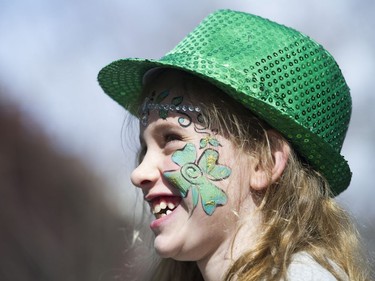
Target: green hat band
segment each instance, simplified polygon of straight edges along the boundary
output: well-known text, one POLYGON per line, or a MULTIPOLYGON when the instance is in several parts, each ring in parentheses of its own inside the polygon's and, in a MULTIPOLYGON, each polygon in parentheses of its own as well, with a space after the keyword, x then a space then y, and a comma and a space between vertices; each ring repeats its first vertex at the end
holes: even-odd
POLYGON ((216 85, 284 135, 303 158, 313 167, 324 175, 330 184, 332 191, 337 195, 350 184, 351 173, 347 163, 340 153, 351 115, 351 99, 348 87, 337 64, 330 54, 320 45, 308 37, 295 30, 257 16, 228 10, 220 10, 210 15, 192 32, 171 51, 159 60, 129 59, 118 60, 103 68, 100 72, 98 78, 100 85, 106 93, 136 116, 138 108, 136 101, 142 89, 142 78, 147 71, 156 67, 166 67, 180 69, 194 74, 216 85))

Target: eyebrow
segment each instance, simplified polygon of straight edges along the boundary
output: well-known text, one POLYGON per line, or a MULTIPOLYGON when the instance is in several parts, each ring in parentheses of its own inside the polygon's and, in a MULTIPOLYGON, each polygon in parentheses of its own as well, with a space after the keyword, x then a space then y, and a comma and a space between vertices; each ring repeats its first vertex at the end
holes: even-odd
MULTIPOLYGON (((164 121, 159 121, 160 119, 159 120, 155 122, 159 122, 154 126, 153 127, 151 133, 151 135, 155 135, 155 131, 156 133, 161 130, 163 131, 164 130, 176 131, 180 132, 185 128, 183 128, 177 124, 174 123, 174 122, 163 120, 164 121)), ((144 138, 143 135, 145 134, 141 133, 140 132, 139 138, 141 146, 145 144, 144 138)), ((144 130, 145 131, 147 128, 144 130)))

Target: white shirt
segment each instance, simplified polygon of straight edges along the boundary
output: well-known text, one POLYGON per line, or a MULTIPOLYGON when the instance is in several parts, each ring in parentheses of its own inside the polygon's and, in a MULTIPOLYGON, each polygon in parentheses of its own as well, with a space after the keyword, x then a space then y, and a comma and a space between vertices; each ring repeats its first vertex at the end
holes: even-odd
MULTIPOLYGON (((312 258, 309 254, 305 252, 301 252, 293 255, 291 263, 288 268, 287 275, 287 281, 338 281, 328 270, 323 267, 312 258)), ((350 281, 347 276, 339 266, 332 262, 331 263, 335 270, 339 273, 341 278, 344 280, 350 281)))

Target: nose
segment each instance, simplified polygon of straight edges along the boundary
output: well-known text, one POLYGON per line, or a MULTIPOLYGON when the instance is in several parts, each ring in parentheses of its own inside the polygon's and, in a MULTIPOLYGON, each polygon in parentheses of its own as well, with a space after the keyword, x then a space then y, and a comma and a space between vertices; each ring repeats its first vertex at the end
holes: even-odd
POLYGON ((160 172, 157 166, 156 160, 157 158, 147 153, 140 164, 132 171, 131 176, 131 180, 133 184, 137 187, 141 188, 144 192, 146 188, 147 190, 148 189, 152 188, 160 177, 160 172))

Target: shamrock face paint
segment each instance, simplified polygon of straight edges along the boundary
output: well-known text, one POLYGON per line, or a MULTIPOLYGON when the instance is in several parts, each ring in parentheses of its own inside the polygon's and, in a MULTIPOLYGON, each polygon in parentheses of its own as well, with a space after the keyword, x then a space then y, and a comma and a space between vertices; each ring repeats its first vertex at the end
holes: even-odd
POLYGON ((196 160, 197 154, 194 144, 187 143, 182 150, 177 150, 172 156, 172 160, 181 167, 180 170, 172 171, 167 171, 162 174, 176 187, 178 188, 182 196, 186 197, 189 190, 192 192, 193 204, 194 208, 196 207, 200 196, 203 209, 207 215, 212 215, 217 206, 223 205, 227 203, 227 196, 222 190, 211 182, 226 179, 231 174, 231 170, 228 167, 218 164, 219 153, 215 150, 208 148, 204 150, 198 160, 196 160))

